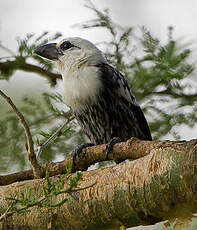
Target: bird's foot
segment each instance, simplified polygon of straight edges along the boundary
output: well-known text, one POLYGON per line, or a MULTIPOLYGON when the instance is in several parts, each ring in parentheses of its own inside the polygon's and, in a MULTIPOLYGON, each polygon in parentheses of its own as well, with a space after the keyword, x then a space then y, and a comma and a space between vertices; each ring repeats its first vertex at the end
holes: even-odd
POLYGON ((108 159, 109 153, 113 150, 113 146, 117 143, 121 142, 123 140, 121 138, 117 137, 113 137, 106 145, 106 151, 105 149, 106 153, 106 160, 110 160, 108 159))
POLYGON ((91 146, 95 146, 94 145, 93 143, 85 143, 80 145, 73 151, 73 155, 72 162, 73 160, 73 165, 75 165, 76 158, 80 155, 82 150, 87 147, 91 146))

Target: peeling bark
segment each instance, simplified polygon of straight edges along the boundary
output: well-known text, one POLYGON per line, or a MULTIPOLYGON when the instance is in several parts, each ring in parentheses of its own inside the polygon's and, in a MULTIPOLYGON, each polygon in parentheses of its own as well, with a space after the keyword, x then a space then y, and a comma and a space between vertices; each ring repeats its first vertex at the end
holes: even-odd
MULTIPOLYGON (((109 154, 108 158, 109 160, 122 161, 128 159, 132 160, 140 158, 149 154, 152 150, 160 148, 165 148, 168 146, 170 146, 177 149, 177 150, 182 148, 184 149, 188 148, 192 148, 192 145, 195 145, 197 140, 193 140, 189 142, 183 141, 145 141, 139 140, 135 138, 132 138, 127 141, 115 144, 113 148, 113 152, 109 154)), ((78 156, 75 162, 75 165, 72 166, 72 172, 75 172, 79 170, 83 171, 86 170, 89 166, 98 162, 106 161, 106 154, 105 150, 107 145, 103 144, 105 145, 100 145, 84 148, 80 156, 78 156)), ((43 171, 48 171, 51 176, 53 176, 66 173, 66 168, 72 164, 72 152, 64 161, 55 163, 51 162, 43 166, 43 171)), ((33 179, 33 170, 27 170, 16 173, 0 176, 0 185, 7 185, 15 182, 33 179)))
MULTIPOLYGON (((75 230, 86 229, 118 229, 122 226, 128 227, 153 224, 166 219, 189 216, 193 213, 197 212, 197 140, 178 142, 163 141, 151 142, 132 139, 132 149, 134 158, 142 157, 134 161, 124 162, 110 167, 86 172, 83 172, 83 179, 80 183, 80 187, 85 187, 90 185, 96 183, 93 187, 77 192, 74 196, 75 198, 68 196, 68 200, 65 204, 58 208, 33 208, 19 216, 15 215, 3 220, 0 224, 0 229, 6 229, 10 228, 19 229, 69 229, 75 230)), ((41 186, 45 183, 45 179, 37 179, 12 184, 0 187, 0 212, 8 208, 8 201, 5 199, 12 194, 19 194, 22 190, 25 194, 30 186, 35 191, 35 195, 39 197, 41 186)), ((115 145, 114 152, 110 157, 119 158, 123 159, 123 152, 118 154, 118 149, 121 145, 127 146, 125 152, 130 143, 128 140, 127 145, 123 143, 115 145)), ((59 201, 66 197, 66 194, 56 197, 59 201)), ((88 158, 88 151, 95 147, 86 148, 86 161, 88 158)), ((61 175, 51 177, 52 181, 56 181, 61 175)), ((127 157, 130 153, 130 149, 128 152, 127 157)), ((104 148, 100 145, 99 148, 104 148)))

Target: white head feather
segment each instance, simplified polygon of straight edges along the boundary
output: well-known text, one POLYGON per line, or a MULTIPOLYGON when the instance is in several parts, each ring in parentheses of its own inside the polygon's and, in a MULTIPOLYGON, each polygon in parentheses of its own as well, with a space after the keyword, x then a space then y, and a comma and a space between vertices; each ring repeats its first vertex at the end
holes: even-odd
POLYGON ((57 44, 58 48, 63 42, 68 41, 75 46, 62 52, 65 54, 61 56, 57 62, 57 67, 63 78, 64 88, 64 97, 65 103, 75 111, 84 108, 88 99, 92 103, 96 101, 99 92, 102 86, 102 84, 99 78, 99 72, 98 68, 93 65, 101 63, 105 63, 107 62, 102 52, 93 44, 87 40, 80 38, 77 37, 73 38, 68 38, 64 40, 57 44))

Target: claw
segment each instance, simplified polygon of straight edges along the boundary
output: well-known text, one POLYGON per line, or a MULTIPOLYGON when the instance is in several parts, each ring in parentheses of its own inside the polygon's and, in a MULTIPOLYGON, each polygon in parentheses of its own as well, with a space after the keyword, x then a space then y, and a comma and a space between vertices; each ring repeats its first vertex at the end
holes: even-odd
POLYGON ((72 162, 73 160, 73 165, 75 165, 76 158, 78 157, 83 149, 90 146, 94 146, 94 144, 92 143, 85 143, 80 145, 73 151, 73 155, 72 162))
POLYGON ((105 149, 106 153, 106 160, 110 160, 108 158, 109 153, 113 150, 113 146, 117 143, 121 142, 123 140, 121 138, 117 137, 113 137, 106 145, 106 151, 105 149))

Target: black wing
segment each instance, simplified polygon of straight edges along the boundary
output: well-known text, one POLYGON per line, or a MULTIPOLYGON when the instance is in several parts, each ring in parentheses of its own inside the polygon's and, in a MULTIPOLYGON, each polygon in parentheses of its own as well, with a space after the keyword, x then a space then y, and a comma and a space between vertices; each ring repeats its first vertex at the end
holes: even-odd
POLYGON ((116 69, 109 65, 104 63, 102 63, 95 66, 99 67, 100 73, 100 77, 103 84, 103 93, 105 98, 113 98, 113 101, 109 102, 114 104, 117 108, 116 114, 117 113, 121 110, 123 110, 119 112, 126 113, 123 116, 121 123, 124 123, 124 121, 127 123, 124 128, 126 129, 126 126, 130 125, 130 127, 129 127, 131 131, 130 137, 134 136, 140 139, 147 140, 152 140, 152 139, 149 127, 145 117, 130 88, 125 77, 119 72, 116 69), (137 134, 133 134, 135 133, 131 130, 134 129, 139 129, 134 132, 139 133, 137 134), (131 121, 130 123, 128 119, 132 120, 131 121))

